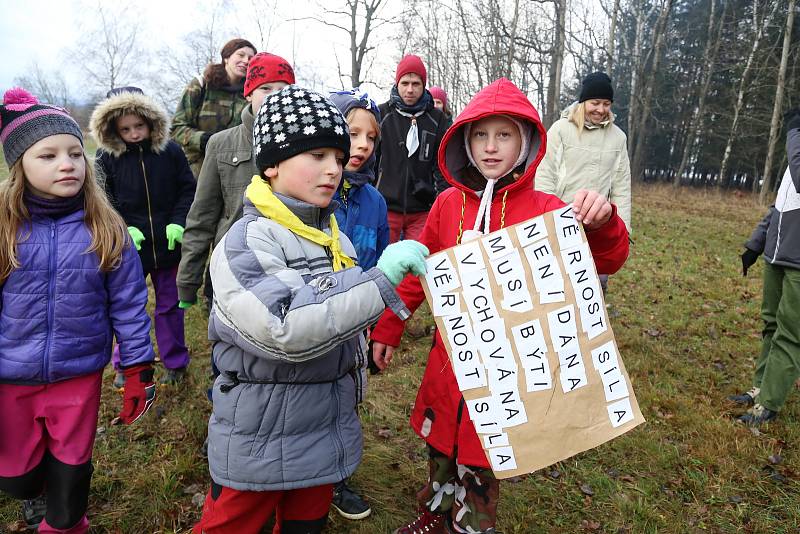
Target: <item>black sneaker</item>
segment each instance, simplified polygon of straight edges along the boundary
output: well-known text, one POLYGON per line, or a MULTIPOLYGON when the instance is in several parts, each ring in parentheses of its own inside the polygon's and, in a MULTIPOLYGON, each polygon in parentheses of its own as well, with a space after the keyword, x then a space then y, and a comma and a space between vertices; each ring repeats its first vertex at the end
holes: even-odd
POLYGON ((31 500, 22 500, 22 511, 23 519, 27 527, 31 529, 37 529, 45 516, 47 506, 46 497, 45 495, 41 495, 31 500))
POLYGON ((166 369, 165 373, 160 380, 159 384, 163 386, 172 385, 179 385, 184 381, 187 371, 185 366, 180 368, 170 369, 166 369))
POLYGON ((760 392, 760 388, 754 387, 749 390, 741 394, 728 396, 728 400, 738 404, 751 406, 755 403, 755 399, 760 392))
POLYGON ((347 519, 354 520, 360 520, 368 517, 371 513, 371 509, 367 503, 360 496, 347 486, 346 482, 343 481, 335 485, 332 504, 334 508, 339 514, 347 519))
POLYGON ((753 427, 757 427, 774 419, 777 417, 777 412, 771 410, 757 403, 745 414, 739 417, 738 420, 739 421, 753 427))

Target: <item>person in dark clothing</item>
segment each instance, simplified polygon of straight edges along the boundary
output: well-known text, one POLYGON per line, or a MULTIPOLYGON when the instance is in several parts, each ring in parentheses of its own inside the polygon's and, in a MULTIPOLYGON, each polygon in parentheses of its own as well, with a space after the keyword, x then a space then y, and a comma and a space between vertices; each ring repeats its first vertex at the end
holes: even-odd
MULTIPOLYGON (((167 371, 161 380, 161 384, 174 384, 183 380, 189 360, 184 334, 184 311, 178 308, 176 275, 181 256, 180 246, 188 212, 195 194, 195 180, 181 146, 169 138, 169 117, 162 107, 135 87, 110 92, 108 98, 97 106, 91 117, 90 127, 99 147, 96 158, 97 169, 101 174, 109 198, 125 221, 142 263, 144 274, 150 276, 155 290, 155 332, 161 359, 167 371)), ((115 387, 124 387, 124 375, 119 368, 119 350, 115 347, 113 361, 116 370, 115 387)))
POLYGON ((759 426, 777 417, 800 374, 800 107, 786 114, 787 135, 786 140, 787 167, 773 205, 752 234, 741 257, 743 274, 763 255, 764 263, 761 315, 764 322, 761 353, 756 362, 752 388, 746 392, 728 397, 735 402, 752 407, 737 420, 752 426, 759 426))
POLYGON ((396 84, 392 87, 390 100, 379 107, 381 115, 381 142, 378 152, 378 177, 376 186, 387 202, 391 243, 403 239, 415 239, 423 227, 429 210, 437 194, 449 186, 438 171, 436 156, 442 138, 447 128, 447 123, 442 112, 434 107, 433 98, 425 86, 427 76, 424 64, 418 56, 408 54, 399 63, 396 70, 396 84))

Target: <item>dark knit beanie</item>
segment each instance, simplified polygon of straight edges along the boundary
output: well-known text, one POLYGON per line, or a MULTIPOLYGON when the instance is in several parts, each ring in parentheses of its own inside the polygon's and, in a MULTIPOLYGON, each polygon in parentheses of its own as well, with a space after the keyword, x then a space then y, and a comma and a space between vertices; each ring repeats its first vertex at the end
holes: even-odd
POLYGON ((109 90, 106 94, 106 98, 111 98, 111 97, 126 93, 138 94, 142 95, 144 94, 143 90, 137 87, 133 86, 123 86, 125 87, 120 87, 109 90))
POLYGON ((343 151, 346 159, 349 155, 350 144, 349 131, 345 119, 333 103, 321 95, 295 85, 290 85, 267 97, 258 112, 254 122, 253 133, 253 150, 257 166, 260 171, 303 152, 317 148, 336 148, 343 151))
POLYGON ((579 99, 579 103, 592 99, 606 99, 613 102, 613 89, 611 84, 611 80, 607 74, 600 72, 595 72, 585 77, 582 83, 579 99))
POLYGON ((249 60, 244 88, 244 96, 250 95, 255 89, 264 84, 268 83, 281 81, 291 85, 295 83, 295 77, 293 69, 287 60, 279 56, 261 51, 249 60))
POLYGON ((426 69, 422 60, 419 56, 413 55, 405 55, 398 64, 396 70, 396 76, 395 83, 398 83, 401 77, 407 74, 411 73, 419 75, 421 77, 423 86, 425 86, 427 82, 427 74, 426 69))
POLYGON ((57 107, 39 103, 37 99, 25 90, 20 88, 14 88, 7 91, 4 96, 3 103, 0 107, 0 141, 3 145, 4 155, 9 168, 14 165, 27 149, 45 137, 60 134, 67 134, 75 136, 83 146, 83 137, 79 126, 66 110, 57 107))

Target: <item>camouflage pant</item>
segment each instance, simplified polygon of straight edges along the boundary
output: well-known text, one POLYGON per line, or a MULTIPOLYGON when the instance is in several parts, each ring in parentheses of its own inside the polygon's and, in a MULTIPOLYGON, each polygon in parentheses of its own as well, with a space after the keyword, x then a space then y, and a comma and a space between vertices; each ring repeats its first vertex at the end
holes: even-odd
POLYGON ((436 513, 444 513, 449 515, 455 532, 472 533, 479 533, 495 526, 497 505, 499 498, 499 482, 495 477, 491 469, 465 466, 457 463, 455 458, 450 457, 429 446, 429 481, 417 494, 417 500, 420 506, 436 513))

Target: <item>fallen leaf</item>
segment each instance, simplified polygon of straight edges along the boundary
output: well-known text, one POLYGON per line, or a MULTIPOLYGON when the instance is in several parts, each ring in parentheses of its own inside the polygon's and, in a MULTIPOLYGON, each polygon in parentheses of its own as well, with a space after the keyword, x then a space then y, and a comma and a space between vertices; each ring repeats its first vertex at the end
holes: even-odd
POLYGON ((779 465, 782 461, 782 456, 778 454, 773 454, 768 457, 769 462, 774 465, 779 465))
POLYGON ((558 479, 561 475, 561 473, 557 470, 553 469, 547 473, 548 476, 553 479, 558 479))
POLYGON ((592 520, 587 520, 585 519, 581 521, 581 529, 589 531, 595 531, 599 530, 601 526, 600 522, 592 520))
POLYGON ((594 495, 594 491, 592 487, 587 483, 580 485, 580 489, 582 493, 588 496, 592 496, 594 495))
POLYGON ((385 427, 378 430, 378 436, 385 439, 391 438, 393 435, 393 431, 389 428, 385 427))
POLYGON ((657 338, 663 334, 660 330, 654 328, 650 328, 645 330, 645 333, 650 336, 654 338, 657 338))
POLYGON ((197 493, 193 495, 192 500, 192 504, 197 507, 199 508, 203 506, 204 504, 205 498, 205 494, 203 493, 197 493))
POLYGON ((183 493, 187 495, 202 492, 203 486, 200 484, 192 484, 182 489, 183 493))
POLYGON ((743 500, 744 499, 740 496, 738 495, 734 495, 729 497, 729 501, 732 503, 736 504, 740 504, 743 500))
POLYGON ((27 526, 24 521, 20 520, 12 523, 7 524, 6 528, 8 532, 27 532, 28 530, 27 526))
POLYGON ((625 481, 623 482, 633 483, 635 482, 635 478, 633 476, 629 475, 624 475, 620 477, 620 480, 625 481))

